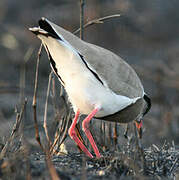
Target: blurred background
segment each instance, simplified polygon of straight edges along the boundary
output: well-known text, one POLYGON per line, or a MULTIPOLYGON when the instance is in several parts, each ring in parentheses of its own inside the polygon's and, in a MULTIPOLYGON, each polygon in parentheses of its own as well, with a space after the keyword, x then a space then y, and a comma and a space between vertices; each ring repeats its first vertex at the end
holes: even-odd
MULTIPOLYGON (((175 0, 137 0, 85 0, 85 22, 97 18, 115 14, 121 14, 121 17, 108 20, 104 23, 91 26, 85 29, 84 39, 88 42, 101 46, 110 50, 119 55, 134 68, 141 79, 146 92, 152 100, 152 106, 151 111, 144 117, 144 129, 143 144, 147 147, 154 143, 159 145, 163 144, 166 139, 169 142, 175 141, 175 145, 179 143, 179 63, 179 1, 175 0)), ((35 144, 33 120, 32 101, 34 86, 35 73, 37 54, 40 43, 40 41, 28 31, 29 27, 37 26, 37 22, 41 17, 45 17, 57 24, 72 32, 79 27, 80 9, 80 1, 76 0, 55 0, 51 1, 39 0, 24 1, 22 0, 1 0, 0 3, 0 143, 4 144, 12 129, 16 115, 14 110, 16 105, 19 106, 22 102, 23 97, 27 97, 28 101, 24 121, 24 131, 30 144, 35 144)), ((46 53, 43 50, 40 64, 38 85, 37 116, 39 124, 43 124, 43 116, 48 80, 48 76, 50 72, 50 68, 46 53)), ((48 127, 50 127, 54 119, 53 103, 49 99, 48 110, 48 127)), ((117 133, 122 137, 124 129, 117 133)), ((42 127, 41 128, 41 136, 43 136, 42 127)))

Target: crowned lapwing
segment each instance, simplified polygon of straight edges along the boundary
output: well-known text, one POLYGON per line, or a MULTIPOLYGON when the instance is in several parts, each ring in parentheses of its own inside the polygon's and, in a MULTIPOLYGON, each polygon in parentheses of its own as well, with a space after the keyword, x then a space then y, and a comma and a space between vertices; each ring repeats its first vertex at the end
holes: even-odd
POLYGON ((134 120, 140 125, 141 119, 150 109, 150 100, 145 93, 140 80, 136 73, 125 61, 115 54, 110 51, 96 45, 85 42, 73 34, 56 25, 45 18, 39 19, 39 27, 29 28, 42 42, 47 52, 50 62, 51 67, 65 89, 67 93, 75 114, 74 119, 68 132, 70 136, 76 143, 86 154, 88 156, 92 158, 93 156, 78 137, 75 130, 75 127, 81 113, 88 116, 82 121, 82 127, 98 159, 100 157, 100 153, 89 129, 89 124, 92 118, 105 120, 107 121, 123 123, 127 123, 134 120))

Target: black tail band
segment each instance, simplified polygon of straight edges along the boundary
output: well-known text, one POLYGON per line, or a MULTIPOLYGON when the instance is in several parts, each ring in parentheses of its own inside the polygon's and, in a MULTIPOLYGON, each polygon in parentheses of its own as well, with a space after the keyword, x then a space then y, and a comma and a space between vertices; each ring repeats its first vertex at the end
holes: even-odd
POLYGON ((145 93, 144 97, 143 97, 147 104, 147 108, 145 110, 143 114, 143 116, 148 113, 151 108, 151 100, 145 93))

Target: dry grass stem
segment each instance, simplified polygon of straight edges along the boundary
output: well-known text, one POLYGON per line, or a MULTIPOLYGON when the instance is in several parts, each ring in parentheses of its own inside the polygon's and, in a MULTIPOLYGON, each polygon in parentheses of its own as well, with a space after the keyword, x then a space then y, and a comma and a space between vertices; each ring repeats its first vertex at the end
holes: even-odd
POLYGON ((52 70, 49 75, 49 79, 48 84, 47 92, 45 106, 44 117, 44 121, 43 125, 45 132, 46 137, 49 144, 50 146, 52 144, 49 137, 47 125, 47 117, 48 103, 48 99, 50 91, 51 82, 52 78, 52 72, 53 74, 52 70))
POLYGON ((43 151, 44 151, 43 144, 42 146, 41 141, 40 139, 38 126, 37 119, 37 113, 36 108, 37 110, 36 106, 37 102, 37 97, 38 81, 38 77, 39 63, 41 55, 41 51, 43 46, 41 42, 41 44, 38 52, 37 61, 36 68, 35 81, 34 90, 33 101, 32 105, 33 109, 34 119, 35 135, 37 141, 43 151))
POLYGON ((107 146, 110 147, 111 145, 112 135, 111 137, 112 132, 111 125, 112 127, 112 123, 109 123, 108 128, 108 142, 107 146))
POLYGON ((52 180, 60 180, 60 179, 54 166, 52 162, 51 157, 48 150, 47 152, 46 150, 46 162, 48 169, 49 172, 52 180))
POLYGON ((80 0, 80 37, 83 41, 84 37, 84 12, 85 0, 80 0))
POLYGON ((27 103, 27 99, 26 98, 21 108, 20 114, 19 112, 15 112, 17 113, 16 116, 16 121, 14 125, 11 133, 9 138, 6 142, 6 143, 3 148, 0 154, 0 159, 2 159, 6 154, 8 150, 8 148, 11 143, 16 135, 21 124, 25 108, 27 103))
POLYGON ((62 137, 61 138, 61 134, 62 133, 58 132, 58 136, 55 137, 57 138, 55 138, 53 143, 50 149, 50 154, 52 154, 54 150, 54 148, 59 140, 61 141, 58 143, 59 148, 60 146, 64 141, 67 136, 68 128, 70 123, 71 117, 71 111, 65 115, 67 116, 65 117, 64 118, 64 123, 65 121, 64 130, 62 137))
POLYGON ((115 148, 116 150, 117 144, 118 135, 117 130, 117 123, 115 121, 113 129, 113 140, 115 148))
POLYGON ((128 138, 128 134, 129 128, 129 124, 126 124, 125 127, 124 136, 127 140, 128 138))
MULTIPOLYGON (((83 27, 84 28, 86 28, 90 26, 96 24, 98 24, 105 23, 103 22, 112 18, 120 17, 120 14, 113 14, 115 15, 111 15, 107 16, 92 20, 86 23, 83 27)), ((72 33, 75 34, 76 34, 80 32, 81 28, 80 28, 76 30, 72 33)))
POLYGON ((102 125, 103 133, 103 149, 105 152, 106 148, 106 125, 104 121, 102 121, 102 125))

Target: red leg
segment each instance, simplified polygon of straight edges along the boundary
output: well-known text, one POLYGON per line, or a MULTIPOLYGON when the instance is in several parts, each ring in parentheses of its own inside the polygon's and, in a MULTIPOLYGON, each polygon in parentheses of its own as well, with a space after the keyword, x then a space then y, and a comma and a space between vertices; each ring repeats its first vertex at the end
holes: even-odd
POLYGON ((142 120, 140 123, 136 122, 135 123, 138 130, 142 128, 142 120))
POLYGON ((92 147, 95 153, 97 158, 100 158, 101 156, 98 149, 96 144, 94 140, 90 131, 89 130, 89 123, 94 116, 99 110, 99 108, 95 108, 85 119, 82 124, 83 131, 84 131, 91 144, 92 147))
POLYGON ((79 110, 78 110, 72 123, 68 131, 68 132, 70 136, 76 143, 81 149, 84 153, 85 151, 85 154, 91 158, 93 158, 93 156, 88 150, 82 142, 81 142, 76 133, 75 128, 79 115, 80 111, 79 113, 79 110))
POLYGON ((142 121, 138 122, 135 122, 136 127, 138 132, 139 138, 142 138, 142 121))

